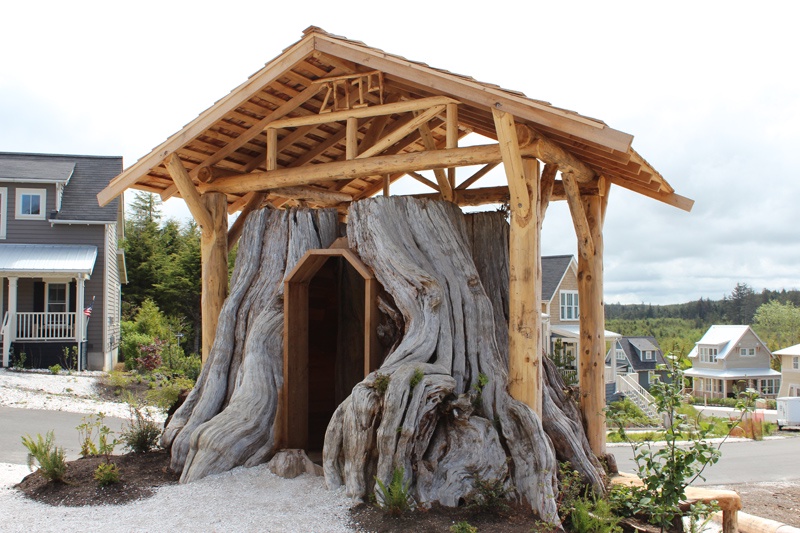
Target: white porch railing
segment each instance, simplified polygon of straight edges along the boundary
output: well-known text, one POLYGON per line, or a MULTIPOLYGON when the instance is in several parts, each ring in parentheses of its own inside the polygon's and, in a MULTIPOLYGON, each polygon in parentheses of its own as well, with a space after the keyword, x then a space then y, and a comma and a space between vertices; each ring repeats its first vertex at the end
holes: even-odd
POLYGON ((2 327, 0 327, 0 336, 2 339, 2 344, 0 349, 2 349, 2 364, 5 368, 9 366, 10 347, 11 343, 9 333, 9 314, 10 313, 6 312, 2 323, 2 327))
POLYGON ((571 369, 559 368, 562 378, 567 386, 578 385, 578 377, 577 370, 571 369))
POLYGON ((75 330, 76 312, 17 312, 16 317, 16 333, 15 340, 34 341, 71 340, 76 340, 75 330))
POLYGON ((617 391, 623 394, 642 410, 649 418, 658 418, 658 413, 653 405, 654 399, 651 394, 638 383, 638 375, 635 373, 626 375, 617 375, 617 391))

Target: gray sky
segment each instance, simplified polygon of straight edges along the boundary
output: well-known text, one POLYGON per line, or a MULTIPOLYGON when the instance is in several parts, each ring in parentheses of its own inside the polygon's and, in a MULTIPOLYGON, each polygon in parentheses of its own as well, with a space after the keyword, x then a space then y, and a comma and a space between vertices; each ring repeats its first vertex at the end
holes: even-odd
MULTIPOLYGON (((740 281, 757 289, 800 288, 800 233, 796 225, 800 184, 790 153, 800 153, 800 76, 798 69, 800 4, 789 2, 711 2, 590 2, 518 1, 405 3, 380 12, 367 3, 238 1, 218 2, 126 2, 18 2, 0 7, 0 151, 122 155, 127 168, 301 37, 302 30, 312 24, 387 51, 499 85, 603 121, 634 136, 633 145, 681 194, 697 201, 691 214, 613 186, 605 229, 605 301, 611 303, 677 303, 704 297, 719 299, 740 281)), ((553 203, 544 222, 544 254, 576 253, 574 233, 565 202, 553 203)), ((167 202, 166 214, 180 218, 187 213, 180 200, 167 202)))

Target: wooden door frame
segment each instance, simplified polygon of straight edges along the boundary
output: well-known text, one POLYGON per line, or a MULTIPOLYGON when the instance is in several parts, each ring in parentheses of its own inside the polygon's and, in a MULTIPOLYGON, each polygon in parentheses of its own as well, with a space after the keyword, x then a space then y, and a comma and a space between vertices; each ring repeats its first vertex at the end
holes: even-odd
POLYGON ((283 385, 280 396, 279 434, 276 439, 279 448, 291 448, 306 449, 308 444, 308 305, 309 283, 331 256, 344 258, 356 271, 364 281, 364 377, 378 367, 379 344, 377 337, 378 314, 377 299, 379 284, 370 268, 361 261, 355 253, 345 247, 308 250, 284 280, 284 352, 283 385))

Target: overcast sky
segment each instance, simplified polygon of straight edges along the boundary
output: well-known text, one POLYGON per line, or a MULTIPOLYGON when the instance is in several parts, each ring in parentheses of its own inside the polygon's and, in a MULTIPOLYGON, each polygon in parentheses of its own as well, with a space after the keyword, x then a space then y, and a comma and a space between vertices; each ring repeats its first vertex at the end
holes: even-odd
MULTIPOLYGON (((797 223, 800 206, 800 179, 791 154, 800 154, 800 28, 800 6, 787 2, 704 2, 560 2, 516 1, 395 3, 277 2, 266 1, 13 2, 0 10, 0 151, 121 155, 127 168, 301 37, 302 30, 313 25, 387 51, 499 85, 603 121, 634 136, 633 147, 655 167, 679 193, 697 201, 691 214, 613 186, 605 229, 605 300, 609 303, 679 303, 702 297, 720 299, 740 281, 757 289, 800 288, 800 234, 797 223)), ((544 254, 576 254, 574 232, 565 202, 552 203, 544 224, 544 254)), ((187 216, 180 199, 167 202, 168 216, 187 216)))

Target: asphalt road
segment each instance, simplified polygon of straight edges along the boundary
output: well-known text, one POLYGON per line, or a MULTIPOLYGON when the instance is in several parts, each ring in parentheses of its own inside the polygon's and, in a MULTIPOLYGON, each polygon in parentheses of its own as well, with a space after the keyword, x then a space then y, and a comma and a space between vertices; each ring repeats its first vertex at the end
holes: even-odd
MULTIPOLYGON (((49 430, 54 430, 55 444, 65 449, 67 460, 73 460, 80 457, 79 433, 75 428, 83 423, 83 418, 90 415, 56 411, 24 409, 0 406, 0 463, 27 464, 27 450, 23 445, 20 438, 24 435, 29 435, 35 439, 38 433, 45 435, 49 430)), ((103 420, 105 425, 118 434, 126 420, 117 418, 107 417, 103 420)), ((121 451, 121 447, 116 450, 121 451)))
MULTIPOLYGON (((727 442, 721 448, 722 456, 717 463, 706 468, 703 474, 707 481, 697 480, 694 486, 713 485, 725 485, 743 483, 763 482, 800 481, 800 461, 796 460, 800 452, 800 433, 786 433, 787 438, 765 440, 761 441, 727 442)), ((620 471, 637 473, 630 446, 619 447, 608 447, 608 451, 615 455, 620 471)))

